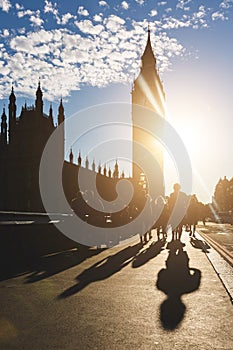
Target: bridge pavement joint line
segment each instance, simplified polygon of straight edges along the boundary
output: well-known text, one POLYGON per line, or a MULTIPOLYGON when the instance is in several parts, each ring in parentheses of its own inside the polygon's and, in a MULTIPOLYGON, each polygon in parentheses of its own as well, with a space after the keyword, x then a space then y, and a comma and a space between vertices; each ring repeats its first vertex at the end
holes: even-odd
POLYGON ((210 237, 206 237, 206 235, 198 230, 197 229, 196 236, 198 238, 203 238, 210 245, 212 249, 208 251, 205 252, 206 255, 208 259, 212 265, 229 296, 232 303, 233 303, 233 267, 232 269, 233 263, 233 258, 231 253, 214 241, 210 237))

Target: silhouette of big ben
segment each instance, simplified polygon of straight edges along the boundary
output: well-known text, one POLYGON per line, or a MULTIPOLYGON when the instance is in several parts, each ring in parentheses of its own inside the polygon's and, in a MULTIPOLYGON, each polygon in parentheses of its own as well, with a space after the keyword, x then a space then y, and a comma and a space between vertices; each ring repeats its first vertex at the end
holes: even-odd
MULTIPOLYGON (((141 174, 142 176, 143 170, 137 165, 140 164, 140 156, 138 153, 135 143, 138 143, 142 145, 153 154, 159 164, 159 165, 163 173, 163 153, 161 144, 152 137, 142 128, 137 127, 139 119, 140 121, 140 125, 146 124, 148 130, 148 120, 153 114, 165 118, 165 96, 160 78, 156 66, 156 61, 151 44, 150 30, 148 27, 148 34, 147 43, 143 54, 141 58, 141 65, 140 72, 133 85, 132 96, 132 112, 133 134, 133 177, 135 182, 139 181, 141 174)), ((161 120, 159 117, 158 128, 161 128, 161 120)), ((152 129, 156 131, 156 125, 152 125, 152 129)), ((161 135, 161 130, 157 130, 159 134, 161 135)), ((155 122, 156 124, 156 117, 155 122)))

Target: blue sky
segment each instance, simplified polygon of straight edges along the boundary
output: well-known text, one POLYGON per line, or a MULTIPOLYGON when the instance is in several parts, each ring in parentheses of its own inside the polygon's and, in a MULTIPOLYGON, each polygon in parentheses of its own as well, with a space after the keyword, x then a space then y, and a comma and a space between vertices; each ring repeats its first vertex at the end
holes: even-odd
MULTIPOLYGON (((18 103, 18 113, 26 100, 29 105, 34 103, 36 86, 40 77, 45 99, 45 112, 48 108, 51 101, 56 114, 59 98, 63 97, 67 117, 84 108, 107 102, 123 102, 130 103, 130 92, 133 80, 139 71, 140 57, 143 52, 147 37, 147 26, 150 22, 152 44, 157 60, 157 64, 166 95, 169 122, 174 126, 183 139, 191 158, 194 172, 193 192, 197 193, 199 199, 206 202, 211 200, 215 185, 219 178, 225 176, 233 177, 232 137, 233 121, 232 109, 233 53, 232 34, 233 30, 232 17, 233 0, 196 1, 192 0, 158 1, 135 0, 127 1, 41 1, 22 1, 0 0, 0 111, 6 103, 13 82, 18 103)), ((172 178, 169 179, 167 192, 171 191, 172 178)), ((83 143, 83 153, 87 152, 83 143)))

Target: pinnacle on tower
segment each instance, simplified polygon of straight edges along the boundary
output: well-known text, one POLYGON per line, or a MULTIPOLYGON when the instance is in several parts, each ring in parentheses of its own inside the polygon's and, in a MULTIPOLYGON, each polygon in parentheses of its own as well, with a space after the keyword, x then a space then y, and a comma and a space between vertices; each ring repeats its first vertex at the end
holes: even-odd
POLYGON ((92 167, 92 171, 95 172, 95 162, 93 158, 92 167))
POLYGON ((49 113, 49 117, 51 117, 52 119, 53 115, 52 103, 50 103, 49 113))
POLYGON ((58 110, 58 125, 59 125, 64 122, 64 117, 65 119, 64 113, 64 109, 63 105, 62 98, 60 100, 60 104, 58 110))
POLYGON ((82 160, 80 150, 79 152, 78 161, 78 165, 81 166, 81 164, 82 160))
POLYGON ((148 32, 147 43, 143 54, 141 58, 142 67, 148 67, 155 66, 156 64, 156 59, 154 55, 151 43, 150 32, 149 23, 148 25, 148 32))
POLYGON ((107 174, 106 163, 104 166, 103 173, 105 177, 107 174))
POLYGON ((0 140, 2 145, 6 145, 7 143, 7 117, 5 112, 5 108, 4 106, 3 111, 1 118, 1 136, 0 140))
POLYGON ((50 103, 49 114, 49 119, 52 125, 53 126, 54 126, 53 121, 53 114, 52 103, 50 103))
POLYGON ((118 178, 119 176, 119 169, 117 161, 117 159, 115 165, 113 175, 114 178, 118 178))
POLYGON ((42 116, 43 116, 43 95, 40 84, 40 80, 39 79, 38 86, 36 93, 36 100, 35 104, 36 108, 36 112, 42 116))
POLYGON ((11 143, 13 138, 15 129, 16 121, 16 108, 17 110, 16 103, 16 98, 14 92, 14 88, 12 84, 12 86, 11 93, 9 97, 8 111, 9 119, 9 143, 11 143))
POLYGON ((73 163, 73 155, 72 148, 70 148, 69 160, 72 165, 73 163))
POLYGON ((14 88, 12 84, 12 86, 11 93, 9 98, 10 102, 14 103, 16 100, 16 98, 14 92, 14 88))
POLYGON ((89 169, 89 161, 87 156, 86 155, 85 165, 86 169, 89 169))

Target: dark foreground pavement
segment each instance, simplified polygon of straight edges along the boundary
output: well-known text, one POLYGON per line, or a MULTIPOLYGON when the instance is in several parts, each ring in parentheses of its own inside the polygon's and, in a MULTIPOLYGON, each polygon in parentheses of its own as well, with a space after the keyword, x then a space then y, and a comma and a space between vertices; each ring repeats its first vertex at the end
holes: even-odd
MULTIPOLYGON (((151 241, 142 247, 136 240, 128 245, 120 246, 101 251, 95 250, 84 251, 70 250, 42 257, 36 260, 31 266, 21 270, 21 275, 15 277, 5 275, 0 283, 1 300, 0 339, 0 349, 5 350, 15 349, 19 350, 28 349, 38 350, 51 349, 67 350, 86 349, 184 349, 225 349, 229 350, 233 348, 233 315, 230 297, 207 256, 213 250, 199 239, 191 244, 185 231, 182 238, 185 245, 151 241)), ((232 267, 230 273, 232 279, 232 267)))

